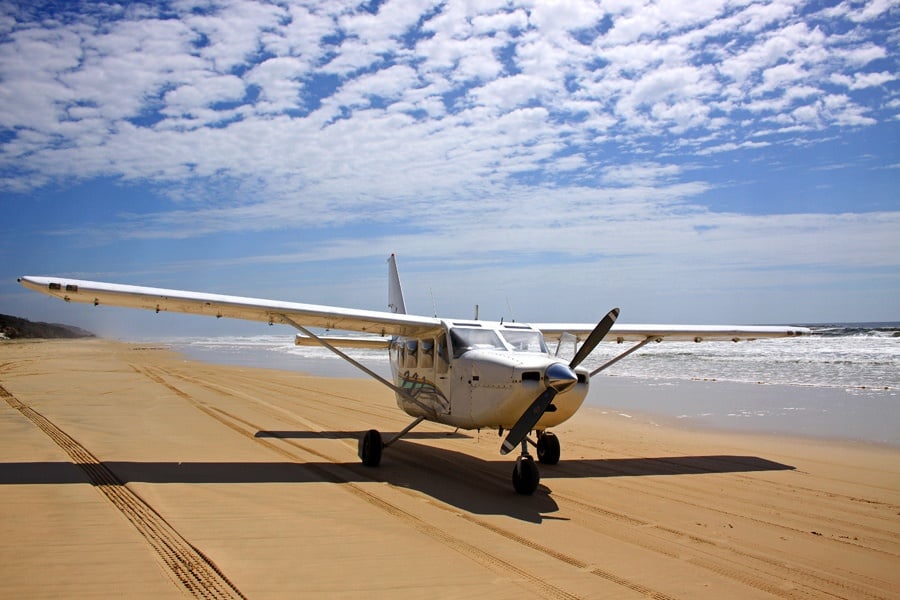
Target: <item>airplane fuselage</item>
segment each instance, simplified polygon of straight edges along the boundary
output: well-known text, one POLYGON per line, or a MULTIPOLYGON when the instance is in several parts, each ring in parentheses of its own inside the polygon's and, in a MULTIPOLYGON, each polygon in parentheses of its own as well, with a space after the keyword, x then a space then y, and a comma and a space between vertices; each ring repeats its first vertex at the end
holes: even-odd
MULTIPOLYGON (((408 393, 396 393, 398 406, 410 415, 465 429, 488 428, 511 428, 521 416, 524 409, 549 386, 547 369, 552 365, 562 365, 567 369, 566 362, 551 355, 540 331, 528 325, 483 322, 444 321, 442 331, 434 337, 420 338, 394 337, 390 347, 390 362, 394 383, 408 393)), ((572 416, 582 404, 587 394, 590 380, 587 369, 575 369, 577 381, 554 399, 552 406, 542 416, 536 427, 540 430, 558 425, 572 416)))

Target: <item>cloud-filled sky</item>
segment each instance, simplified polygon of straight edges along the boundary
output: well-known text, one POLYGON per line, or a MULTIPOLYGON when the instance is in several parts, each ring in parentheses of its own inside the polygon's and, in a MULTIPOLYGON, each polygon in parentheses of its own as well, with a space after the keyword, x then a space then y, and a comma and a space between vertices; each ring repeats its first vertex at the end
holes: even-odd
POLYGON ((259 325, 65 305, 17 286, 17 275, 45 274, 375 309, 386 307, 386 257, 397 252, 410 312, 469 317, 478 303, 482 318, 591 322, 619 305, 623 322, 758 323, 900 320, 900 2, 894 1, 508 1, 181 1, 150 3, 0 2, 0 188, 5 222, 0 240, 0 312, 82 325, 108 335, 258 332, 259 325))

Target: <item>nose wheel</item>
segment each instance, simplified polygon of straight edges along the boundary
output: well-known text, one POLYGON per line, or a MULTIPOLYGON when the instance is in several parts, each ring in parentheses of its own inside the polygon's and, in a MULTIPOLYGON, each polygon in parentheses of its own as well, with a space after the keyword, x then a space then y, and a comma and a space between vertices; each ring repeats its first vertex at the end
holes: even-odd
POLYGON ((512 476, 513 486, 516 492, 522 495, 532 495, 537 488, 540 481, 540 474, 537 466, 527 450, 527 441, 522 441, 522 453, 517 459, 512 476))
POLYGON ((537 488, 540 481, 540 476, 538 468, 531 456, 526 455, 518 457, 514 468, 512 478, 515 491, 520 494, 525 495, 532 495, 537 488))
POLYGON ((537 464, 528 452, 528 443, 536 447, 538 462, 547 465, 556 465, 560 459, 560 443, 558 437, 553 433, 541 430, 537 432, 537 443, 533 442, 527 437, 521 443, 522 453, 517 459, 513 474, 513 485, 517 493, 524 495, 529 495, 533 494, 540 482, 540 474, 537 464))

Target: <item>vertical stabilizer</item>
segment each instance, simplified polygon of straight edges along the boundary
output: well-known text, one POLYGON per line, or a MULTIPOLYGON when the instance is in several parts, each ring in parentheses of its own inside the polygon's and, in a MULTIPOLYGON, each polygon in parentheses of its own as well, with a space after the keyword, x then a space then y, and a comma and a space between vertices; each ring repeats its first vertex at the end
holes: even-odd
POLYGON ((406 309, 405 305, 397 267, 395 255, 392 253, 388 261, 389 265, 389 308, 392 313, 406 314, 406 309))

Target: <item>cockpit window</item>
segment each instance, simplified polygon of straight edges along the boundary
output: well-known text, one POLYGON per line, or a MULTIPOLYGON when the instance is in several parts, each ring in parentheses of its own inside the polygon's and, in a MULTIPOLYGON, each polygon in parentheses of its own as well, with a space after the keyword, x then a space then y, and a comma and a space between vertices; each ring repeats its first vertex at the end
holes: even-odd
POLYGON ((500 338, 495 331, 489 329, 461 328, 457 327, 450 330, 454 358, 458 358, 467 351, 475 349, 489 349, 506 351, 506 348, 500 338))
POLYGON ((515 351, 545 354, 549 353, 548 349, 540 332, 536 331, 522 331, 504 330, 501 335, 515 351))

